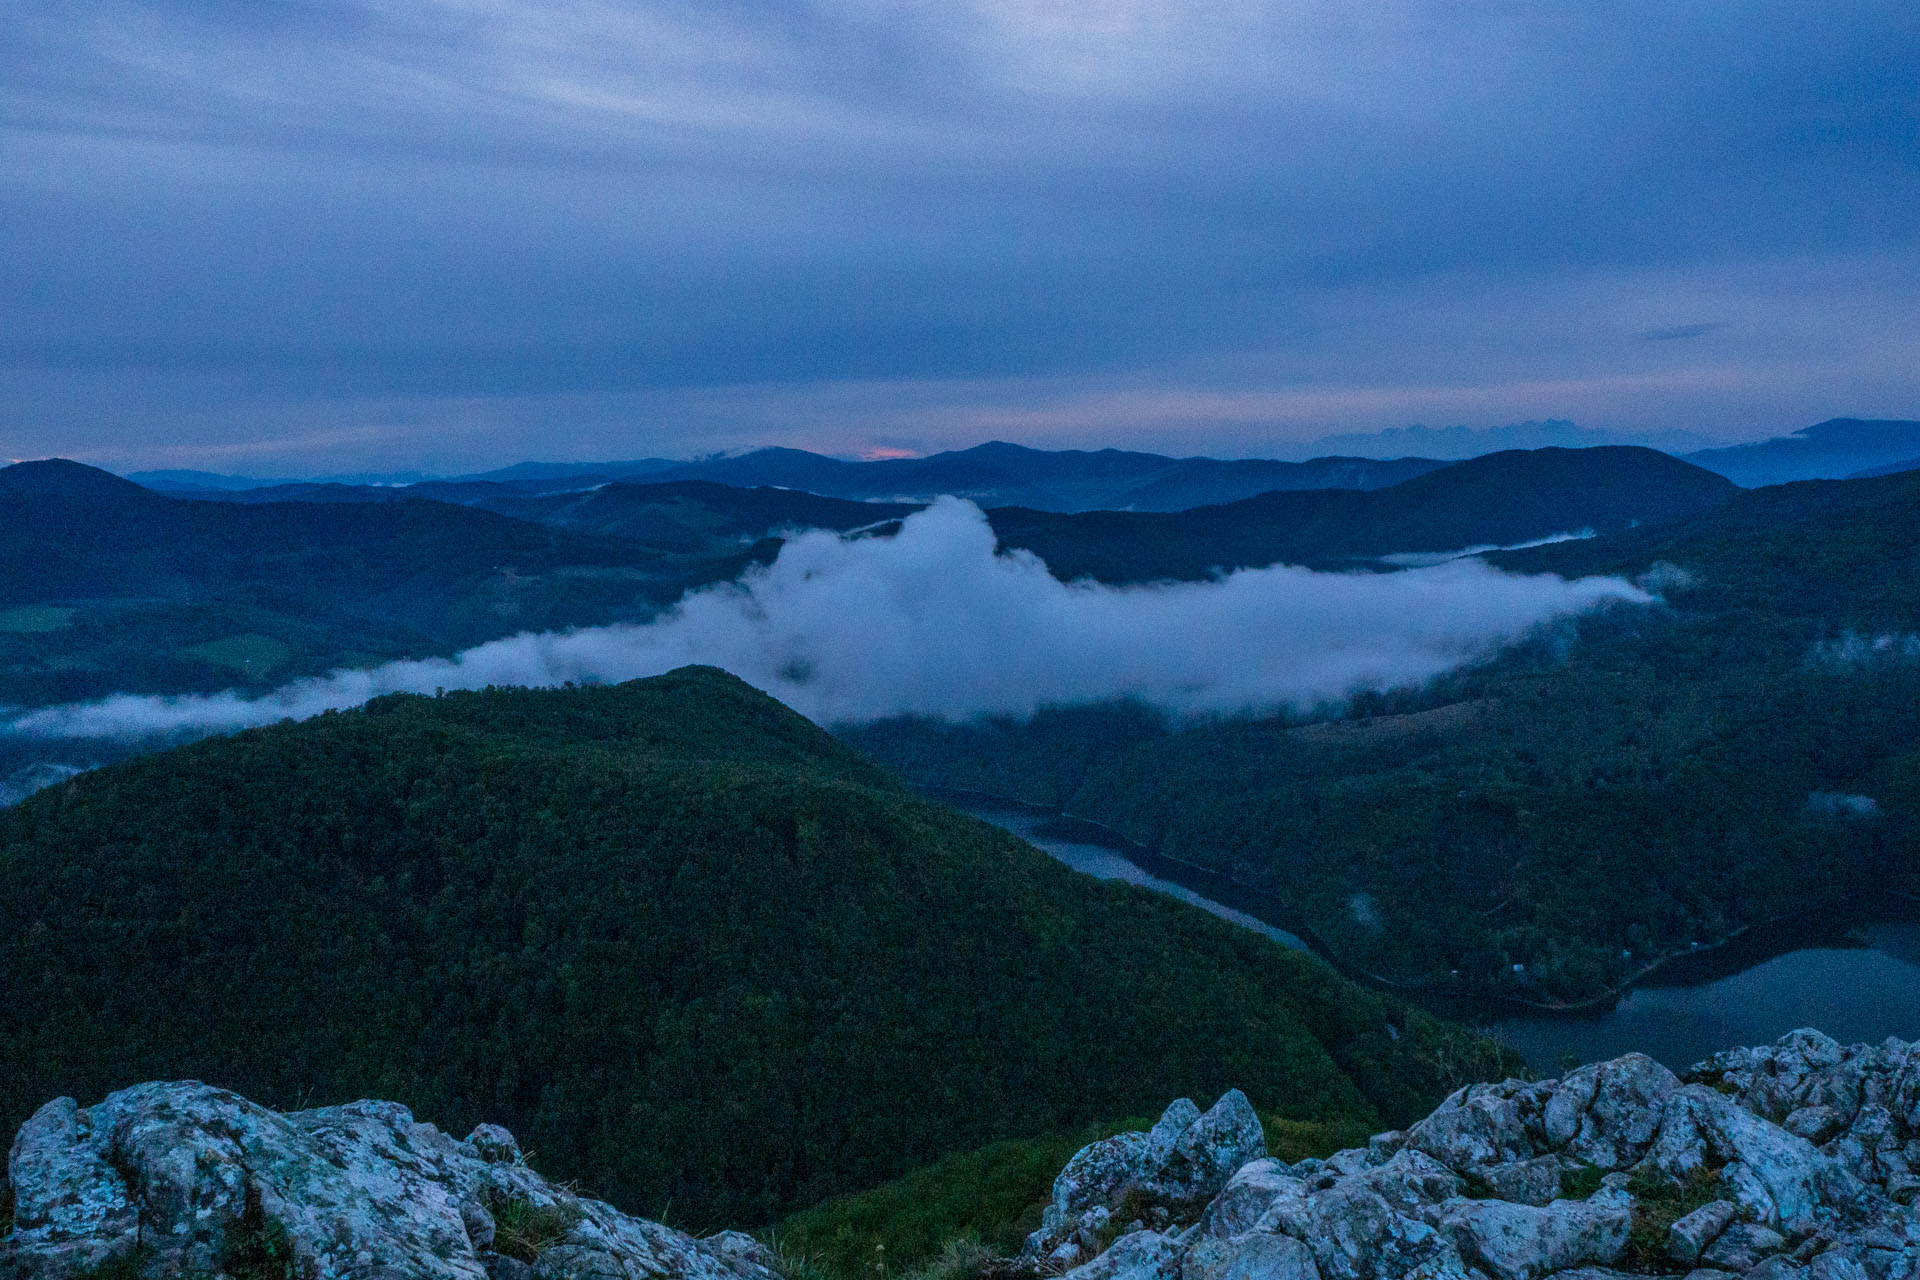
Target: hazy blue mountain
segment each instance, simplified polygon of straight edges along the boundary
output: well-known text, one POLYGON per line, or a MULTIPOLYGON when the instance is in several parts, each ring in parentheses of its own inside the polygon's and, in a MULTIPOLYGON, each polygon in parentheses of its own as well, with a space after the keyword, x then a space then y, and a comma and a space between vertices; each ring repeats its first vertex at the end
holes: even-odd
MULTIPOLYGON (((490 492, 473 486, 492 485, 522 493, 576 492, 618 480, 646 483, 701 481, 741 488, 776 487, 855 501, 924 501, 944 493, 965 497, 983 506, 1016 505, 1063 511, 1106 509, 1170 511, 1234 500, 1268 491, 1328 488, 1371 489, 1396 484, 1445 464, 1411 456, 1386 461, 1352 457, 1323 457, 1304 462, 1178 458, 1119 450, 1049 451, 996 442, 921 458, 851 461, 790 448, 768 448, 733 457, 681 462, 658 459, 570 464, 530 462, 481 474, 415 483, 407 496, 487 504, 490 492)), ((351 478, 330 477, 312 481, 257 481, 192 472, 150 472, 134 477, 155 488, 198 497, 230 496, 245 501, 337 501, 384 500, 377 492, 358 495, 340 490, 351 478)), ((377 476, 366 485, 392 488, 377 476)))
POLYGON ((1706 450, 1685 455, 1689 461, 1724 475, 1746 488, 1812 479, 1839 479, 1889 467, 1897 471, 1912 465, 1920 451, 1920 421, 1837 418, 1804 428, 1789 435, 1751 444, 1706 450))
POLYGON ((452 482, 495 482, 514 485, 543 487, 553 483, 577 482, 587 478, 601 480, 632 477, 674 470, 687 465, 681 461, 659 457, 619 462, 566 463, 524 462, 489 471, 452 477, 452 482))
POLYGON ((307 484, 329 484, 383 486, 401 486, 419 483, 436 478, 426 473, 415 471, 384 473, 346 473, 325 475, 304 480, 239 476, 202 471, 173 469, 169 470, 152 470, 129 473, 126 478, 154 490, 194 496, 202 492, 237 492, 277 486, 307 484))
POLYGON ((1302 463, 1255 460, 1182 459, 1111 449, 1096 451, 1043 451, 999 441, 919 458, 850 462, 790 449, 766 449, 733 458, 708 460, 656 474, 659 480, 699 479, 744 486, 776 485, 840 498, 922 500, 944 493, 968 498, 985 507, 1017 505, 1052 511, 1127 509, 1171 511, 1280 489, 1375 488, 1397 483, 1441 465, 1426 459, 1408 458, 1385 462, 1353 458, 1322 458, 1302 463))
POLYGON ((1580 426, 1569 421, 1552 419, 1481 428, 1458 425, 1438 428, 1421 425, 1385 429, 1377 432, 1333 435, 1320 438, 1308 446, 1315 452, 1350 454, 1365 458, 1392 458, 1410 456, 1451 460, 1461 460, 1501 451, 1554 447, 1589 448, 1613 445, 1650 447, 1674 454, 1711 445, 1711 439, 1685 431, 1661 431, 1646 433, 1617 432, 1580 426))
POLYGON ((1060 578, 1088 576, 1110 582, 1203 578, 1215 570, 1282 562, 1343 569, 1391 553, 1452 552, 1474 547, 1509 545, 1562 534, 1596 533, 1667 522, 1723 503, 1738 491, 1730 481, 1658 451, 1626 447, 1501 452, 1454 464, 1386 489, 1273 492, 1240 501, 1175 513, 1123 512, 1050 513, 1016 508, 993 510, 989 516, 1003 544, 1035 551, 1060 578))
POLYGON ((1863 479, 1889 475, 1920 469, 1920 457, 1916 457, 1864 469, 1846 477, 1848 479, 1863 479))
POLYGON ((294 480, 278 478, 268 479, 224 474, 188 469, 167 469, 132 472, 126 478, 145 487, 159 491, 241 491, 275 485, 302 483, 294 480))

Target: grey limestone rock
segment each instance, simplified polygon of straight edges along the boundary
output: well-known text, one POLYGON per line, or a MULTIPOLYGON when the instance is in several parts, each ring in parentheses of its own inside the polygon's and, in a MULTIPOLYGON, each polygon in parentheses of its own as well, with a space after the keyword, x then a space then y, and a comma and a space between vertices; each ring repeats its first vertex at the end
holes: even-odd
POLYGON ((1738 1208, 1730 1201, 1718 1200, 1701 1207, 1677 1220, 1670 1229, 1667 1256, 1676 1262, 1689 1267, 1699 1261, 1703 1253, 1734 1220, 1738 1208))
POLYGON ((1812 1280, 1867 1280, 1867 1272, 1850 1250, 1834 1249, 1816 1255, 1811 1261, 1809 1268, 1812 1280))
POLYGON ((1443 1233, 1416 1217, 1397 1212, 1382 1196, 1367 1187, 1344 1183, 1314 1198, 1310 1207, 1306 1237, 1323 1280, 1467 1280, 1468 1271, 1455 1246, 1443 1233))
POLYGON ((1301 1241, 1291 1236, 1268 1233, 1249 1233, 1233 1239, 1214 1238, 1201 1240, 1186 1256, 1181 1280, 1322 1280, 1313 1252, 1301 1241))
MULTIPOLYGON (((1238 1089, 1227 1092, 1204 1114, 1187 1098, 1174 1102, 1148 1133, 1124 1133, 1092 1144, 1075 1154, 1054 1182, 1052 1203, 1040 1228, 1029 1237, 1020 1256, 1031 1265, 1082 1267, 1098 1254, 1113 1211, 1126 1203, 1129 1212, 1158 1213, 1156 1227, 1195 1222, 1242 1167, 1265 1158, 1264 1130, 1246 1097, 1238 1089)), ((1245 1194, 1257 1197, 1259 1192, 1244 1187, 1245 1194)))
POLYGON ((1180 1242, 1173 1235, 1143 1230, 1123 1235, 1108 1249, 1092 1260, 1066 1273, 1070 1280, 1180 1280, 1183 1252, 1180 1242))
POLYGON ((1666 1100, 1681 1084, 1666 1067, 1641 1054, 1630 1054, 1615 1060, 1580 1068, 1558 1083, 1544 1109, 1543 1130, 1547 1145, 1576 1161, 1606 1169, 1622 1168, 1637 1162, 1654 1140, 1666 1100))
POLYGON ((1770 1225, 1798 1234, 1812 1227, 1819 1185, 1833 1163, 1809 1143, 1741 1107, 1727 1097, 1702 1085, 1687 1085, 1668 1098, 1657 1138, 1645 1162, 1672 1178, 1684 1178, 1717 1164, 1729 1167, 1720 1174, 1744 1208, 1770 1225))
POLYGON ((1784 1237, 1764 1225, 1753 1223, 1736 1223, 1723 1230, 1713 1242, 1702 1251, 1701 1260, 1704 1265, 1737 1272, 1744 1272, 1783 1249, 1787 1243, 1784 1237))
MULTIPOLYGON (((1089 1144, 1061 1170, 1041 1223, 1017 1258, 995 1264, 1001 1280, 1618 1280, 1643 1266, 1700 1280, 1920 1280, 1920 1047, 1899 1040, 1847 1046, 1804 1030, 1768 1046, 1727 1051, 1679 1078, 1639 1054, 1579 1069, 1556 1081, 1505 1081, 1460 1089, 1420 1122, 1329 1157, 1289 1165, 1267 1156, 1260 1124, 1247 1098, 1232 1090, 1206 1111, 1180 1099, 1148 1130, 1089 1144), (1628 1248, 1634 1222, 1670 1229, 1628 1248), (1585 1200, 1563 1197, 1562 1188, 1593 1183, 1585 1200)), ((104 1266, 130 1265, 146 1278, 216 1271, 237 1242, 272 1240, 289 1253, 304 1280, 411 1276, 436 1280, 775 1280, 779 1261, 753 1238, 731 1231, 697 1240, 551 1185, 527 1167, 510 1133, 488 1125, 457 1141, 393 1103, 368 1102, 279 1115, 218 1089, 189 1083, 137 1085, 84 1110, 69 1098, 49 1103, 21 1128, 8 1161, 15 1229, 0 1242, 0 1280, 76 1280, 104 1266)))
POLYGON ((1191 1197, 1210 1198, 1218 1193, 1244 1164, 1267 1156, 1263 1128, 1248 1099, 1239 1089, 1228 1090, 1208 1111, 1190 1124, 1175 1140, 1170 1159, 1156 1177, 1169 1193, 1191 1197))
POLYGON ((394 1103, 368 1101, 282 1115, 204 1083, 182 1082, 135 1085, 83 1110, 70 1098, 47 1103, 23 1128, 9 1156, 8 1177, 15 1202, 15 1229, 0 1245, 0 1278, 71 1280, 112 1261, 149 1278, 219 1273, 237 1249, 273 1245, 309 1280, 381 1275, 429 1280, 485 1280, 530 1273, 498 1247, 500 1210, 513 1206, 520 1221, 540 1224, 539 1240, 516 1239, 515 1249, 535 1253, 530 1274, 552 1280, 645 1275, 661 1280, 775 1280, 763 1259, 731 1254, 553 1186, 500 1150, 517 1151, 503 1129, 486 1136, 496 1155, 482 1156, 482 1144, 454 1140, 394 1103))
POLYGON ((1451 1239, 1463 1257, 1498 1280, 1538 1280, 1542 1276, 1582 1266, 1611 1264, 1624 1252, 1632 1227, 1632 1213, 1627 1208, 1562 1200, 1542 1207, 1491 1200, 1448 1200, 1428 1216, 1451 1239))
POLYGON ((1230 1238, 1250 1232, 1274 1204, 1284 1197, 1297 1201, 1304 1198, 1305 1183, 1291 1175, 1283 1163, 1272 1158, 1261 1158, 1242 1166, 1205 1210, 1200 1223, 1202 1237, 1230 1238))
POLYGON ((1839 1110, 1829 1105, 1812 1105, 1796 1109, 1782 1121, 1781 1128, 1816 1145, 1826 1142, 1847 1128, 1847 1117, 1839 1110))
MULTIPOLYGON (((1608 1280, 1634 1273, 1626 1246, 1637 1213, 1665 1213, 1676 1197, 1707 1191, 1714 1199, 1671 1223, 1660 1268, 1689 1267, 1702 1280, 1920 1280, 1920 1214, 1910 1202, 1920 1185, 1920 1055, 1905 1041, 1845 1047, 1805 1030, 1769 1046, 1731 1051, 1693 1069, 1688 1084, 1642 1054, 1584 1067, 1555 1082, 1506 1081, 1461 1089, 1419 1123, 1326 1158, 1292 1165, 1240 1155, 1256 1148, 1249 1135, 1227 1141, 1228 1156, 1210 1167, 1236 1166, 1186 1233, 1159 1233, 1183 1258, 1181 1280, 1608 1280), (1592 1169, 1608 1171, 1586 1200, 1562 1199, 1563 1176, 1592 1169)), ((1150 1134, 1124 1135, 1074 1157, 1037 1242, 1058 1246, 1052 1265, 1085 1264, 1112 1230, 1105 1216, 1127 1191, 1171 1197, 1209 1184, 1195 1138, 1211 1130, 1243 1133, 1235 1098, 1203 1116, 1190 1104, 1177 1104, 1150 1134)))
POLYGON ((490 1163, 520 1163, 522 1158, 517 1141, 509 1131, 497 1124, 483 1123, 475 1128, 465 1140, 475 1151, 479 1158, 490 1163))
POLYGON ((1409 1130, 1408 1144, 1457 1172, 1534 1157, 1536 1153, 1530 1141, 1520 1108, 1500 1086, 1474 1085, 1463 1089, 1448 1098, 1438 1109, 1409 1130))
POLYGON ((1564 1168, 1561 1157, 1549 1155, 1530 1160, 1486 1167, 1474 1171, 1476 1183, 1496 1199, 1536 1206, 1546 1206, 1559 1196, 1564 1168))
POLYGON ((1462 1189, 1462 1180, 1443 1164, 1419 1151, 1407 1148, 1381 1166, 1353 1174, 1343 1185, 1351 1187, 1363 1187, 1376 1193, 1399 1212, 1413 1212, 1424 1206, 1438 1203, 1458 1195, 1462 1189))

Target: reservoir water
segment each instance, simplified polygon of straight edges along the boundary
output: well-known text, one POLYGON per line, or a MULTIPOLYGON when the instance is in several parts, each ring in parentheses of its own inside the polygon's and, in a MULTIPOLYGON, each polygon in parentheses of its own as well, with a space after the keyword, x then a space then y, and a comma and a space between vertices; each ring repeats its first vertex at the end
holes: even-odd
MULTIPOLYGON (((1436 1011, 1468 1020, 1521 1053, 1537 1071, 1548 1073, 1638 1050, 1679 1071, 1727 1046, 1768 1042, 1797 1027, 1815 1026, 1844 1042, 1920 1038, 1920 918, 1856 925, 1803 923, 1748 938, 1739 945, 1682 958, 1628 991, 1612 1007, 1579 1013, 1515 1013, 1510 1006, 1436 1007, 1436 1011)), ((1058 822, 1043 814, 980 798, 941 794, 940 799, 1021 837, 1078 871, 1163 892, 1294 948, 1306 947, 1300 936, 1277 923, 1270 899, 1237 889, 1220 877, 1139 851, 1062 837, 1058 822)))

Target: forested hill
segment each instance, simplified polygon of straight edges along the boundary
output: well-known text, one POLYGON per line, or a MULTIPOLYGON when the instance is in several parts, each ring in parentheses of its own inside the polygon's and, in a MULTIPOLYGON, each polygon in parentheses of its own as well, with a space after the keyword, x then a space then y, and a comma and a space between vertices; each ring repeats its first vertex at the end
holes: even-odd
POLYGON ((1654 450, 1628 447, 1504 451, 1448 466, 1384 489, 1268 493, 1238 502, 1173 513, 1103 511, 1066 515, 1019 509, 995 509, 990 517, 1003 545, 1035 551, 1059 578, 1091 577, 1108 582, 1203 578, 1216 570, 1287 562, 1319 568, 1350 568, 1392 553, 1453 552, 1467 548, 1514 544, 1559 534, 1597 533, 1665 523, 1711 508, 1739 492, 1729 480, 1654 450))
POLYGON ((893 721, 847 730, 849 739, 913 780, 1003 793, 1106 822, 1149 844, 1272 890, 1346 959, 1382 975, 1437 990, 1565 1002, 1598 996, 1662 956, 1721 940, 1743 927, 1828 906, 1865 913, 1920 894, 1920 516, 1920 474, 1864 480, 1807 482, 1748 492, 1676 523, 1491 556, 1513 570, 1628 574, 1662 594, 1660 605, 1590 616, 1421 688, 1356 698, 1341 714, 1174 726, 1136 708, 1056 710, 1019 725, 893 721))
POLYGON ((340 503, 382 503, 424 500, 473 507, 574 532, 619 538, 674 552, 708 552, 792 529, 816 528, 848 531, 899 518, 919 509, 920 504, 857 501, 768 486, 741 488, 701 479, 658 483, 616 481, 585 484, 576 489, 540 492, 501 482, 428 482, 393 488, 326 483, 292 484, 205 493, 206 500, 248 504, 279 502, 340 503))
MULTIPOLYGON (((721 543, 749 541, 795 529, 819 528, 845 532, 895 520, 920 509, 918 504, 855 501, 772 487, 738 488, 706 481, 682 481, 667 483, 610 483, 585 492, 531 495, 499 491, 469 501, 487 509, 575 532, 629 539, 680 552, 716 551, 721 543)), ((433 493, 438 486, 419 486, 424 495, 433 493)))
POLYGON ((1499 1071, 1487 1045, 1353 987, 1313 960, 1160 895, 1085 878, 997 830, 916 798, 870 763, 771 699, 710 668, 612 687, 387 697, 354 711, 213 740, 80 776, 0 815, 0 1130, 54 1095, 92 1097, 145 1078, 203 1078, 282 1105, 405 1096, 418 1114, 458 1133, 482 1118, 506 1122, 549 1170, 634 1209, 695 1226, 763 1221, 819 1197, 880 1182, 948 1152, 1242 1087, 1263 1110, 1304 1119, 1404 1123, 1468 1072, 1499 1071))
POLYGON ((1494 562, 1520 571, 1570 574, 1641 572, 1662 561, 1685 569, 1685 581, 1668 581, 1667 592, 1683 594, 1692 610, 1744 608, 1833 628, 1851 627, 1912 629, 1920 623, 1920 470, 1864 479, 1805 481, 1742 492, 1725 504, 1662 527, 1639 529, 1587 543, 1567 543, 1490 556, 1494 562))
POLYGON ((171 499, 77 462, 50 460, 0 468, 0 703, 29 705, 131 692, 175 692, 268 686, 294 676, 397 657, 443 653, 517 631, 646 619, 692 586, 733 578, 757 553, 735 538, 711 539, 692 551, 554 528, 481 510, 431 501, 236 503, 171 499))

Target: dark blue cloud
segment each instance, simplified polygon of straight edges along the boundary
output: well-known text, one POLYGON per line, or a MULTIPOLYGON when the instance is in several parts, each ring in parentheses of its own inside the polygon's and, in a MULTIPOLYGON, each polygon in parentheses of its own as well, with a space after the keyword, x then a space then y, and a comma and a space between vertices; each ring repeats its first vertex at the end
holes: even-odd
POLYGON ((960 443, 1023 426, 1040 442, 1098 436, 1175 449, 1276 450, 1291 437, 1420 421, 1574 417, 1590 425, 1756 435, 1838 412, 1910 412, 1920 386, 1911 345, 1920 218, 1920 11, 1910 4, 1717 4, 1221 6, 992 0, 910 7, 855 0, 774 7, 723 3, 103 3, 22 5, 0 60, 0 440, 11 455, 58 451, 141 460, 234 448, 314 466, 503 460, 527 452, 686 452, 776 439, 854 449, 883 437, 960 443))

